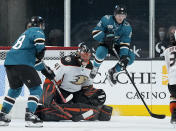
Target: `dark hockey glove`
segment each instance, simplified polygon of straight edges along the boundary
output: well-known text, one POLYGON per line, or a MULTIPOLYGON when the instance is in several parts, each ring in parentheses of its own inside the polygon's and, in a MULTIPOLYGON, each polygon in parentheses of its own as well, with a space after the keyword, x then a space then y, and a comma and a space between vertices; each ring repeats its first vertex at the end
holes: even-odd
POLYGON ((127 56, 123 55, 122 57, 121 55, 120 61, 120 65, 125 69, 127 67, 128 63, 130 60, 131 59, 127 56))
POLYGON ((55 75, 54 72, 49 68, 51 67, 45 66, 45 70, 44 68, 41 72, 44 76, 50 80, 54 80, 55 75))
POLYGON ((112 45, 114 42, 114 34, 110 34, 106 35, 106 36, 104 40, 104 43, 108 45, 112 45))
POLYGON ((93 86, 89 86, 87 87, 83 87, 84 93, 84 94, 89 100, 91 104, 95 106, 102 105, 103 105, 106 99, 106 95, 104 91, 102 89, 98 89, 91 87, 93 86))
POLYGON ((45 48, 40 51, 41 52, 36 53, 36 57, 38 60, 42 60, 45 54, 45 52, 46 48, 45 48))

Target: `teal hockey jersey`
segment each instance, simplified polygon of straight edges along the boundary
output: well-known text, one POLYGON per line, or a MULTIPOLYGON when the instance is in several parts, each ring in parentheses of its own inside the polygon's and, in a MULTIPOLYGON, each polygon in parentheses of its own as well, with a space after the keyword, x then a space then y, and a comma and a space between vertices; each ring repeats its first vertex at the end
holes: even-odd
POLYGON ((26 65, 34 67, 35 65, 36 58, 36 54, 41 51, 45 48, 44 41, 45 43, 45 36, 43 30, 42 30, 38 27, 32 27, 28 29, 23 33, 20 36, 14 43, 12 47, 7 53, 6 58, 4 64, 5 65, 26 65))

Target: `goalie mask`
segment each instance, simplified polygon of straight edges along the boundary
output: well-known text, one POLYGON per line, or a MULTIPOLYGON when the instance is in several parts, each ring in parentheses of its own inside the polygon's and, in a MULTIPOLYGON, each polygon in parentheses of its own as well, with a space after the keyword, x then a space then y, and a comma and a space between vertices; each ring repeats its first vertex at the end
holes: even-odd
POLYGON ((91 54, 90 50, 83 41, 82 44, 81 42, 78 46, 78 50, 77 53, 80 58, 83 65, 87 65, 91 56, 91 54))

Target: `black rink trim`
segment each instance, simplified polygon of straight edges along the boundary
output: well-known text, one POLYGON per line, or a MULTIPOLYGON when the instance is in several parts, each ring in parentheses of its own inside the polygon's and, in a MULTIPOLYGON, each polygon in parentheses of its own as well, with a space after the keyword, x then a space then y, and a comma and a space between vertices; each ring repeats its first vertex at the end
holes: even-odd
POLYGON ((28 99, 28 101, 36 101, 38 104, 39 100, 37 98, 30 96, 28 99))
POLYGON ((10 103, 14 104, 16 102, 14 100, 7 97, 5 97, 4 100, 9 102, 10 103))

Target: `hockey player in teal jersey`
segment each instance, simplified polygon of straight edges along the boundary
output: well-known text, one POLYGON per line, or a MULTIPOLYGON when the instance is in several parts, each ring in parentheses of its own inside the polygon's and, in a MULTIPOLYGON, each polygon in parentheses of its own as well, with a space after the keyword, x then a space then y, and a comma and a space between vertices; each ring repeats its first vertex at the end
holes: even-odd
POLYGON ((92 70, 90 74, 91 79, 95 78, 96 75, 101 64, 104 60, 108 53, 112 54, 113 55, 114 54, 113 49, 114 48, 118 54, 120 58, 120 62, 113 67, 114 68, 109 69, 108 73, 108 77, 111 85, 117 84, 116 83, 116 79, 114 74, 120 71, 128 65, 132 64, 134 60, 135 56, 133 52, 129 49, 130 45, 132 32, 132 28, 128 22, 126 20, 127 14, 126 9, 124 6, 120 5, 117 5, 115 6, 114 15, 107 15, 103 16, 97 25, 93 30, 92 32, 93 38, 94 39, 97 41, 98 41, 99 45, 96 50, 95 57, 93 64, 94 68, 92 70))
MULTIPOLYGON (((43 31, 45 27, 43 18, 39 16, 33 16, 31 19, 31 27, 29 28, 23 33, 20 36, 14 43, 14 44, 11 49, 7 52, 6 58, 4 64, 6 71, 10 87, 7 96, 5 96, 0 114, 0 126, 7 126, 11 120, 7 117, 7 115, 11 110, 14 104, 16 99, 20 94, 21 93, 23 84, 25 84, 29 90, 30 95, 28 99, 25 117, 26 125, 26 127, 33 126, 37 126, 42 127, 42 122, 34 113, 37 107, 37 104, 42 93, 42 89, 40 85, 41 84, 41 80, 36 70, 37 69, 41 71, 46 75, 46 71, 41 61, 44 56, 45 50, 45 36, 43 31)), ((52 74, 52 72, 45 77, 51 78, 54 78, 54 74, 52 74)))

